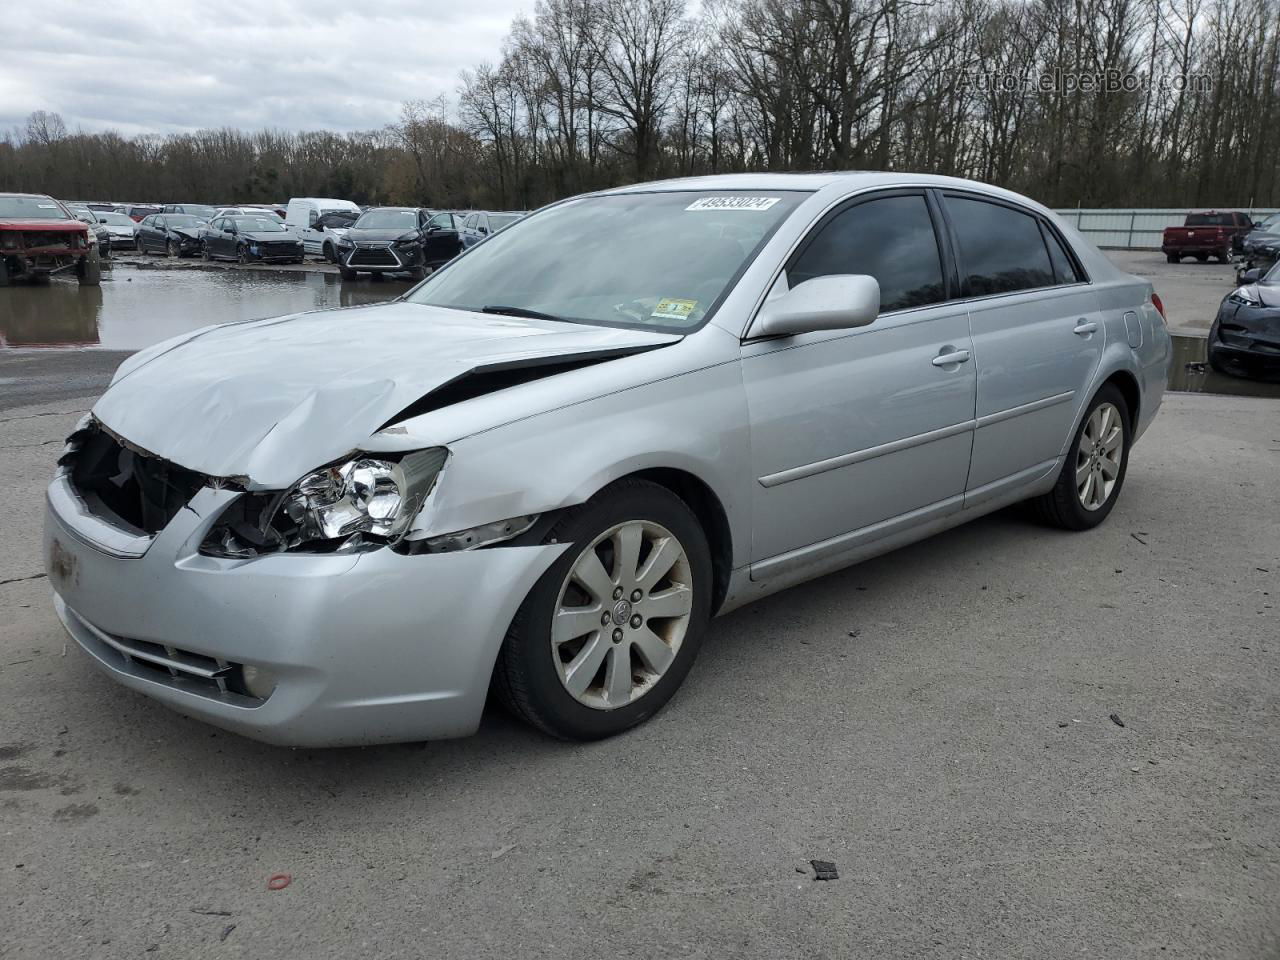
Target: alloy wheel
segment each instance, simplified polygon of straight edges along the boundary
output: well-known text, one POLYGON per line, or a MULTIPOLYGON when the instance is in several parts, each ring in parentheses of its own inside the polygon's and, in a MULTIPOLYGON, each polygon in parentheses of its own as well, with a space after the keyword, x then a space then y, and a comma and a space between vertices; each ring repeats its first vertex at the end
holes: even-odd
POLYGON ((562 584, 551 631, 552 656, 562 684, 576 701, 593 709, 610 710, 632 703, 652 689, 675 660, 690 623, 693 606, 693 575, 685 548, 670 530, 652 521, 631 520, 615 525, 604 532, 579 555, 562 584))
POLYGON ((1124 451, 1124 428, 1120 412, 1114 404, 1105 401, 1093 410, 1081 434, 1076 453, 1076 487, 1081 504, 1086 510, 1095 511, 1104 506, 1112 495, 1119 477, 1124 451))

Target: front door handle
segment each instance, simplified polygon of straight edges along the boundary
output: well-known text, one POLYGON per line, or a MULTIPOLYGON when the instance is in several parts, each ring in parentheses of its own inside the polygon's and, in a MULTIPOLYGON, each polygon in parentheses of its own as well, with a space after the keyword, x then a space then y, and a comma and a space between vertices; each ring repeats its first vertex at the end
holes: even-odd
POLYGON ((961 363, 966 362, 970 359, 970 352, 966 350, 954 350, 941 353, 931 361, 934 366, 941 367, 951 365, 957 365, 961 363))
POLYGON ((1073 330, 1076 335, 1087 336, 1097 331, 1098 326, 1096 322, 1081 318, 1077 323, 1073 330))

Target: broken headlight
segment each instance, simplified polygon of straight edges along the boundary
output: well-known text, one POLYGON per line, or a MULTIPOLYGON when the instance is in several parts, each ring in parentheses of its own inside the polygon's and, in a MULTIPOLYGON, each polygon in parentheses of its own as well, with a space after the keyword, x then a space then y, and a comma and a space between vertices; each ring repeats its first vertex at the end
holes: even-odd
POLYGON ((284 551, 349 552, 372 549, 399 540, 423 505, 448 457, 446 448, 432 448, 393 459, 361 455, 310 472, 285 492, 245 494, 227 508, 202 545, 202 553, 239 559, 284 551))

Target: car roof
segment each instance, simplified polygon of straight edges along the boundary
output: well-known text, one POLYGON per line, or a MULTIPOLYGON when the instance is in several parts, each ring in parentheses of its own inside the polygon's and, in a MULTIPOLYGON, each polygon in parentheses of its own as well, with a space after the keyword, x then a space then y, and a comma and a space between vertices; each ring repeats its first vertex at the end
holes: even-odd
POLYGON ((54 199, 52 196, 43 194, 8 192, 0 192, 0 198, 25 198, 54 199))

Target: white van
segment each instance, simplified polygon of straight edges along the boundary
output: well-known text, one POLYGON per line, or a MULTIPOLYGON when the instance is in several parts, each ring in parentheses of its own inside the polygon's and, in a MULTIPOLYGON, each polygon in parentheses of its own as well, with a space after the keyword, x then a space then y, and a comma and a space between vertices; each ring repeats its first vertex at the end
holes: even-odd
POLYGON ((287 205, 285 223, 302 241, 305 253, 309 255, 328 255, 326 240, 331 249, 340 233, 334 233, 334 226, 328 221, 319 224, 320 219, 330 214, 344 214, 353 219, 360 215, 360 207, 352 201, 329 198, 291 198, 287 205))

